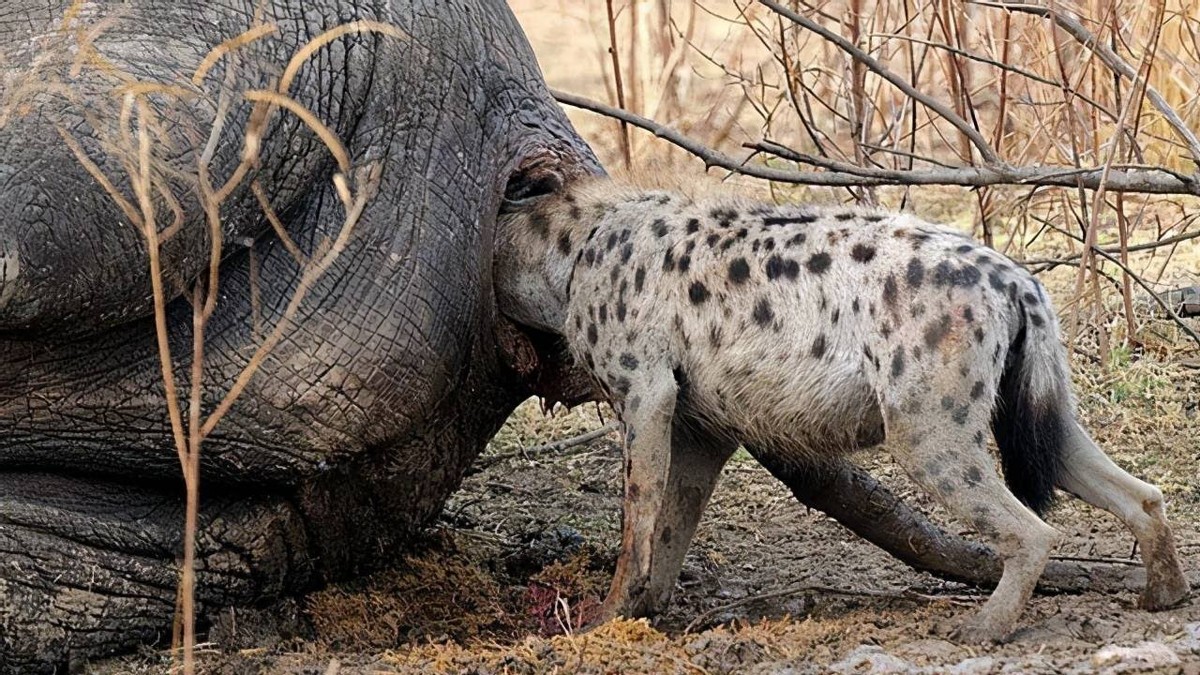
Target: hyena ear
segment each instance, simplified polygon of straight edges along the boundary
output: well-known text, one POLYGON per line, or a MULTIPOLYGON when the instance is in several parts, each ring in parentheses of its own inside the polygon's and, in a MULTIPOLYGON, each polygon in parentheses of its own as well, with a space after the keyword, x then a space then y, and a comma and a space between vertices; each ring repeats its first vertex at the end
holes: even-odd
POLYGON ((560 191, 566 183, 564 175, 554 166, 533 164, 529 166, 524 166, 512 175, 507 184, 504 197, 504 207, 517 207, 529 205, 560 191))

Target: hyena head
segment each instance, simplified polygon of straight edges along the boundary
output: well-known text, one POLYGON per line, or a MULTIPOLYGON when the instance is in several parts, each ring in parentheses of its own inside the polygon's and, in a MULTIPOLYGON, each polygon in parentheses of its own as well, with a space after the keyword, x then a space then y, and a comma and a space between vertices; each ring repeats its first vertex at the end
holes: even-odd
POLYGON ((494 284, 499 310, 512 321, 540 330, 561 334, 565 322, 570 278, 579 249, 589 230, 572 188, 560 173, 547 172, 510 185, 498 216, 494 257, 494 284))

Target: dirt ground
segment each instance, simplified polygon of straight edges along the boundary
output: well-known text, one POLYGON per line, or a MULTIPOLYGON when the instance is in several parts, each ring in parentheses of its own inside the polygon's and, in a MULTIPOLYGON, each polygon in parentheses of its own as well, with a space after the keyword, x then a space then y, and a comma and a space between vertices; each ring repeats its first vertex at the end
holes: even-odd
MULTIPOLYGON (((1160 614, 1135 609, 1136 585, 1118 594, 1035 596, 1012 643, 994 647, 962 647, 942 639, 950 627, 981 605, 981 592, 910 570, 817 512, 809 512, 741 451, 727 469, 706 514, 668 612, 654 621, 620 621, 589 632, 576 632, 604 594, 619 542, 619 447, 614 434, 555 453, 521 450, 601 426, 602 409, 592 406, 544 418, 532 400, 518 410, 450 504, 427 542, 394 569, 275 607, 227 613, 212 629, 199 663, 203 673, 495 673, 960 672, 1200 672, 1200 600, 1160 614)), ((1200 438, 1196 433, 1200 393, 1200 370, 1134 360, 1121 371, 1104 375, 1099 368, 1076 367, 1085 421, 1120 463, 1164 487, 1183 558, 1193 584, 1200 586, 1200 438), (1131 382, 1144 382, 1127 395, 1118 393, 1131 382)), ((1132 538, 1112 517, 1066 499, 1049 517, 1068 537, 1057 555, 1106 560, 1096 564, 1132 566, 1132 538)), ((93 673, 159 672, 171 663, 170 654, 149 649, 138 655, 92 666, 93 673)), ((933 507, 899 475, 883 452, 860 456, 892 488, 926 508, 933 507)))

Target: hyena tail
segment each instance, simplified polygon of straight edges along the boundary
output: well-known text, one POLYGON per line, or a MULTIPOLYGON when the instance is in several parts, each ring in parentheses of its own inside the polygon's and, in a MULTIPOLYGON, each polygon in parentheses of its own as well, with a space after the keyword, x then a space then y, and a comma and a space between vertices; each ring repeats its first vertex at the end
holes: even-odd
POLYGON ((993 413, 992 428, 1000 452, 1001 464, 1006 481, 1012 493, 1036 513, 1042 515, 1054 502, 1054 490, 1063 469, 1064 446, 1074 424, 1074 406, 1070 390, 1070 380, 1065 351, 1061 343, 1056 317, 1048 303, 1031 306, 1019 300, 1017 304, 1021 312, 1021 326, 1010 346, 993 413))

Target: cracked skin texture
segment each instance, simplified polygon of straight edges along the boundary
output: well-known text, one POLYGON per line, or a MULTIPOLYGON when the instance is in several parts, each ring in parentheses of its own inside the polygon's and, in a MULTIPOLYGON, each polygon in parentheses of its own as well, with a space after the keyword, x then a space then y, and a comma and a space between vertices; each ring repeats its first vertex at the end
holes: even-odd
MULTIPOLYGON (((8 262, 0 291, 0 672, 46 672, 170 637, 183 520, 179 468, 169 432, 155 346, 145 248, 138 233, 78 163, 55 130, 66 129, 110 177, 124 174, 99 143, 119 114, 118 80, 97 67, 75 67, 76 48, 61 48, 82 33, 107 62, 140 80, 184 85, 209 48, 249 28, 256 5, 279 27, 278 36, 256 42, 211 71, 200 96, 184 101, 151 97, 164 133, 155 160, 188 216, 163 249, 164 275, 176 296, 167 309, 178 373, 189 372, 191 309, 177 292, 202 271, 209 250, 200 211, 181 174, 192 170, 215 115, 215 93, 228 75, 238 89, 269 86, 296 48, 332 26, 362 18, 402 27, 404 40, 357 33, 319 51, 301 71, 290 92, 340 135, 356 164, 381 162, 383 179, 344 253, 311 290, 288 337, 278 346, 204 447, 198 597, 202 615, 233 605, 258 604, 384 564, 434 515, 508 412, 562 367, 546 359, 512 369, 513 353, 537 348, 518 334, 499 341, 490 267, 494 217, 510 175, 529 158, 552 158, 593 174, 601 169, 546 91, 532 55, 504 0, 403 0, 396 2, 271 1, 85 3, 15 1, 1 8, 0 253, 8 262)), ((206 334, 205 401, 218 401, 252 353, 250 259, 257 261, 262 322, 273 326, 299 281, 296 267, 243 185, 223 208, 222 300, 206 334)), ((335 165, 315 137, 288 115, 276 115, 265 138, 259 178, 297 244, 308 251, 338 230, 344 217, 329 183, 335 165)), ((220 181, 236 167, 250 106, 235 103, 211 166, 220 181)))

